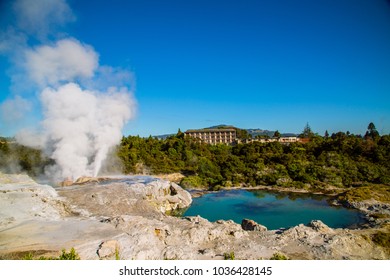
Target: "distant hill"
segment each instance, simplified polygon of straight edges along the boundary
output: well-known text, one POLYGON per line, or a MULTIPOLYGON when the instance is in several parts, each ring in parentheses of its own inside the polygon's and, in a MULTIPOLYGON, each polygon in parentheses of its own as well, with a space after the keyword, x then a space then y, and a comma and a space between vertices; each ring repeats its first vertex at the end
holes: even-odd
POLYGON ((154 138, 161 139, 159 140, 164 140, 171 136, 175 135, 177 134, 166 134, 162 135, 152 136, 154 138))
POLYGON ((221 125, 217 125, 205 128, 203 129, 222 129, 233 128, 237 128, 232 125, 219 124, 221 125))
POLYGON ((275 131, 264 130, 260 129, 246 129, 249 134, 253 136, 251 137, 254 138, 257 136, 267 136, 272 137, 274 135, 275 131))

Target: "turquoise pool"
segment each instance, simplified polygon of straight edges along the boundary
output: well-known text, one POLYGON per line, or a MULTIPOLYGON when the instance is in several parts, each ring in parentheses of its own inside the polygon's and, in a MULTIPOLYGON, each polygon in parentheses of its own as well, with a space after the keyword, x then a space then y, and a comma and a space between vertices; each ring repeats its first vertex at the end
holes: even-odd
POLYGON ((313 220, 320 220, 332 228, 353 228, 364 221, 364 217, 359 211, 342 207, 329 206, 326 197, 317 195, 285 194, 276 193, 260 190, 246 191, 248 190, 232 190, 209 193, 194 199, 192 204, 183 215, 186 216, 192 216, 199 215, 211 221, 215 221, 221 219, 227 220, 231 219, 240 224, 243 218, 251 219, 265 226, 269 229, 285 228, 297 225, 301 223, 305 224, 313 220))

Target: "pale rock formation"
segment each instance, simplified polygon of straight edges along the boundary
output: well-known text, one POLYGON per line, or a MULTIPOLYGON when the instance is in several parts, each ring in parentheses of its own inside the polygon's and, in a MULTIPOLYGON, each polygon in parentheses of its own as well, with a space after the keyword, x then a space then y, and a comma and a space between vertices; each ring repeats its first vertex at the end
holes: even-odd
POLYGON ((74 246, 81 259, 181 259, 223 259, 225 253, 234 252, 236 259, 268 259, 277 251, 292 259, 389 259, 389 251, 376 245, 368 238, 376 229, 332 229, 320 221, 313 221, 306 225, 302 224, 288 229, 272 230, 264 230, 253 223, 249 222, 254 229, 258 228, 264 231, 244 230, 240 224, 223 220, 211 222, 199 216, 179 218, 165 215, 166 211, 188 206, 191 202, 191 196, 175 184, 149 177, 134 177, 131 182, 124 178, 93 182, 57 188, 39 184, 24 175, 6 175, 0 173, 0 257, 5 258, 17 254, 21 256, 31 250, 47 256, 58 256, 63 248, 68 250, 74 246))
POLYGON ((31 219, 52 220, 58 220, 70 213, 70 210, 65 203, 63 198, 60 198, 55 190, 51 186, 38 184, 26 175, 17 175, 13 176, 0 173, 0 193, 1 197, 0 226, 4 226, 11 225, 19 221, 23 221, 31 219))
POLYGON ((167 181, 156 179, 151 180, 150 177, 139 177, 136 182, 130 183, 125 180, 112 180, 98 184, 96 180, 90 181, 91 183, 80 186, 76 185, 59 189, 58 193, 62 196, 66 197, 70 203, 88 211, 94 215, 109 216, 114 216, 131 214, 158 215, 157 211, 160 213, 165 213, 170 211, 188 207, 192 202, 191 195, 176 184, 167 181))

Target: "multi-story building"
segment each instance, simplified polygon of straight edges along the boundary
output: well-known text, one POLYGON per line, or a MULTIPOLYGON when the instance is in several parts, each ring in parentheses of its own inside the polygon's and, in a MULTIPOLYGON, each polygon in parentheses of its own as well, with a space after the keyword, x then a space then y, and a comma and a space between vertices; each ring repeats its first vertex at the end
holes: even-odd
POLYGON ((184 133, 188 136, 199 139, 206 143, 211 144, 233 144, 236 140, 236 130, 234 129, 200 129, 198 130, 188 130, 184 133))
POLYGON ((302 138, 294 136, 265 138, 243 139, 238 139, 237 136, 236 129, 230 128, 226 128, 222 129, 193 129, 185 131, 185 135, 190 137, 199 139, 205 143, 212 144, 227 144, 231 145, 239 143, 251 143, 256 142, 265 143, 278 142, 284 144, 286 144, 298 142, 303 143, 307 143, 311 140, 307 138, 302 138))

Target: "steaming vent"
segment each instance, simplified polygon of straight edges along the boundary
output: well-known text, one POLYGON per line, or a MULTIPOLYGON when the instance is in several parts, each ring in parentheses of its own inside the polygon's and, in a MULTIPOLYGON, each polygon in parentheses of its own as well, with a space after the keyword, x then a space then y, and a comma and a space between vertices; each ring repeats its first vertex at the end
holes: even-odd
POLYGON ((56 163, 44 172, 54 181, 74 181, 83 176, 94 177, 98 175, 103 163, 111 149, 120 142, 123 127, 134 115, 136 104, 133 94, 133 74, 127 70, 99 64, 99 55, 93 47, 70 36, 64 30, 68 23, 77 19, 65 0, 35 0, 33 5, 28 0, 17 0, 7 6, 12 17, 9 27, 0 32, 0 54, 9 58, 12 86, 12 94, 0 107, 4 122, 8 121, 10 127, 21 126, 16 135, 17 141, 21 144, 42 149, 56 163), (30 119, 37 119, 39 115, 39 120, 32 123, 30 119))

